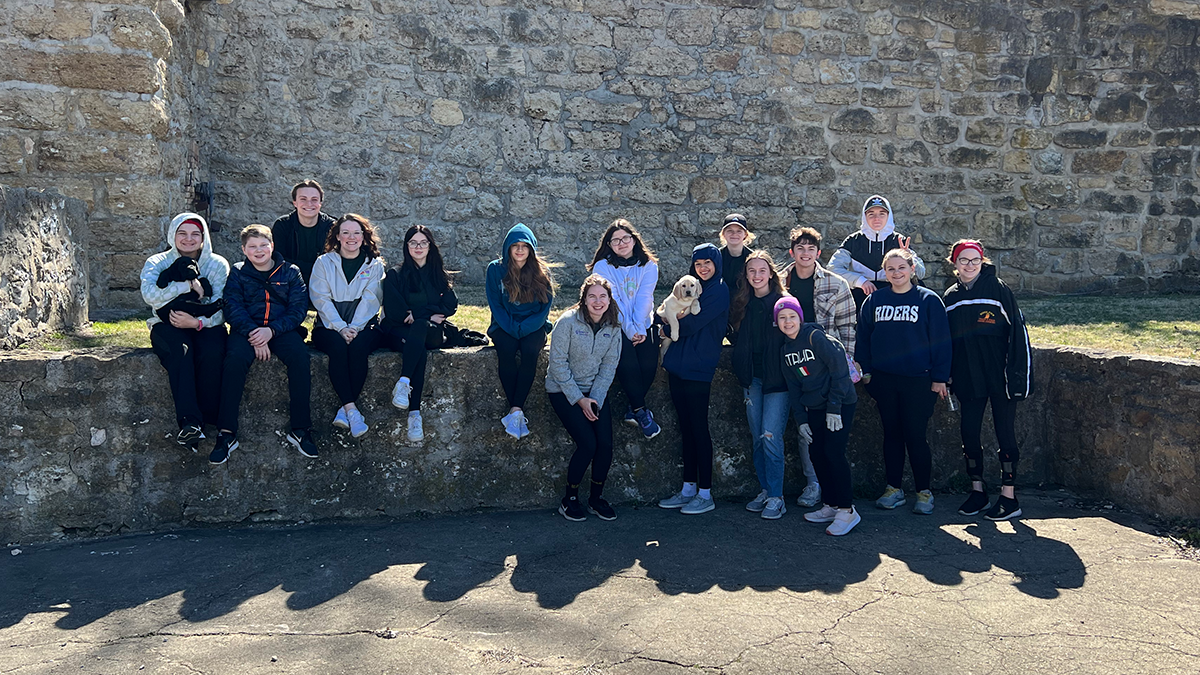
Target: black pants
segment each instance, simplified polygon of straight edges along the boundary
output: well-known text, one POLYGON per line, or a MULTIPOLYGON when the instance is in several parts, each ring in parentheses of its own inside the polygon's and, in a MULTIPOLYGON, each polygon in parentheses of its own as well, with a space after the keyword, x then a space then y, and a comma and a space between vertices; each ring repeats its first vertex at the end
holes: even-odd
MULTIPOLYGON (((308 429, 312 426, 310 409, 311 387, 310 353, 299 331, 295 330, 275 336, 268 344, 270 351, 284 363, 287 369, 290 401, 290 421, 292 430, 308 429)), ((254 350, 245 336, 232 335, 228 342, 228 348, 224 362, 221 401, 218 427, 237 433, 238 428, 238 417, 248 371, 255 360, 254 350)))
POLYGON ((409 378, 411 387, 409 411, 419 411, 425 381, 428 350, 440 348, 444 340, 443 327, 426 320, 414 320, 413 324, 403 324, 389 327, 384 334, 386 343, 391 350, 402 352, 402 361, 401 376, 409 378))
POLYGON ((807 420, 814 438, 809 445, 810 456, 820 484, 824 503, 837 508, 851 508, 853 493, 851 469, 846 453, 847 446, 857 404, 842 405, 841 413, 843 428, 836 432, 829 431, 826 424, 826 409, 807 409, 807 420))
POLYGON ((999 445, 999 455, 1002 485, 1014 485, 1015 468, 1019 458, 1019 453, 1015 431, 1015 416, 1017 401, 1008 398, 1002 393, 995 393, 988 397, 974 398, 960 398, 961 406, 960 428, 968 477, 975 481, 983 481, 983 463, 981 437, 983 418, 987 402, 991 399, 994 427, 999 445))
POLYGON ((683 482, 697 482, 699 489, 710 489, 712 482, 713 445, 709 425, 708 413, 711 388, 711 382, 686 380, 670 373, 668 380, 671 397, 676 411, 681 437, 683 468, 683 482))
POLYGON ((605 483, 613 458, 613 438, 611 408, 607 403, 600 409, 597 421, 592 422, 587 419, 578 405, 572 405, 563 393, 548 393, 550 403, 565 428, 575 443, 576 447, 569 464, 567 478, 569 485, 577 486, 581 484, 585 471, 591 466, 591 480, 595 483, 605 483))
POLYGON ((932 463, 931 449, 927 439, 927 426, 932 416, 937 395, 931 390, 931 380, 927 377, 908 377, 879 372, 875 372, 867 389, 870 394, 876 401, 882 424, 886 481, 892 487, 901 487, 906 449, 917 491, 928 490, 930 486, 932 463))
POLYGON ((369 325, 347 344, 339 332, 320 326, 314 327, 312 344, 319 350, 328 355, 329 375, 333 387, 342 405, 356 402, 365 384, 368 372, 368 356, 379 347, 381 340, 379 332, 373 325, 369 325))
POLYGON ((518 339, 501 329, 494 330, 490 335, 497 351, 499 366, 499 376, 509 407, 523 408, 531 389, 535 377, 538 358, 546 343, 546 331, 542 328, 522 338, 518 339))
POLYGON ((622 334, 622 349, 617 369, 616 376, 627 396, 630 405, 634 410, 645 407, 645 397, 655 378, 657 372, 659 351, 649 338, 637 345, 633 345, 629 338, 622 334))
POLYGON ((153 350, 168 373, 169 383, 173 398, 178 426, 217 424, 221 389, 222 366, 226 350, 227 334, 225 324, 199 331, 174 327, 167 323, 157 323, 151 329, 150 337, 153 350))

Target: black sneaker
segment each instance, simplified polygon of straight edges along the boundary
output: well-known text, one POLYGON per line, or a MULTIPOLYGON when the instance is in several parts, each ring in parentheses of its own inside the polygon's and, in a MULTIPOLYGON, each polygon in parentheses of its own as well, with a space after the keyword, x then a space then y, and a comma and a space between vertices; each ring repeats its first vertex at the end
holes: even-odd
POLYGON ((989 507, 989 500, 985 492, 976 490, 972 490, 966 500, 960 507, 958 512, 963 515, 972 516, 977 515, 989 507))
POLYGON ((240 446, 235 436, 231 434, 219 433, 215 446, 209 456, 209 462, 214 465, 219 465, 225 463, 231 453, 240 446))
POLYGON ((319 450, 312 438, 310 430, 306 429, 294 430, 287 434, 286 439, 291 444, 304 456, 310 458, 317 458, 319 455, 319 450))
POLYGON ((603 520, 608 521, 615 520, 617 516, 614 509, 610 506, 608 502, 601 497, 597 497, 588 499, 588 511, 603 520))
POLYGON ((578 522, 586 520, 586 512, 583 507, 579 502, 577 497, 564 497, 561 502, 558 511, 564 518, 571 521, 578 522))
POLYGON ((1003 521, 1018 517, 1023 513, 1016 498, 1008 498, 1003 496, 999 496, 996 503, 989 509, 985 515, 986 518, 993 521, 1003 521))
POLYGON ((204 436, 201 427, 194 425, 185 425, 178 433, 176 439, 178 444, 186 447, 195 448, 204 436))

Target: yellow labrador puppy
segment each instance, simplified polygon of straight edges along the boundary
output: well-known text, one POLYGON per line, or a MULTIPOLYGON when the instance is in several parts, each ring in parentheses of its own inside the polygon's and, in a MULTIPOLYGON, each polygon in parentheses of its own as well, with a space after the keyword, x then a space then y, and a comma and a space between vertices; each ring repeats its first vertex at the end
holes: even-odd
MULTIPOLYGON (((699 300, 702 290, 699 280, 691 275, 685 275, 676 282, 670 295, 661 303, 656 312, 670 327, 670 336, 677 336, 679 331, 678 315, 686 311, 694 315, 700 314, 701 306, 699 300)), ((664 336, 661 343, 660 356, 664 355, 672 342, 672 338, 664 336)))

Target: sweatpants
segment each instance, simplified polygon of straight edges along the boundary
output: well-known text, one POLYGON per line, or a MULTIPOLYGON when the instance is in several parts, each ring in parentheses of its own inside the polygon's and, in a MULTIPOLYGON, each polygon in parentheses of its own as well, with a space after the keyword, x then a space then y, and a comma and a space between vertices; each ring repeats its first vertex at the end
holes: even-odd
POLYGON ((320 326, 315 327, 312 335, 313 346, 328 355, 329 376, 333 387, 342 405, 356 402, 365 384, 368 373, 368 356, 379 347, 381 340, 379 332, 373 325, 369 325, 349 343, 336 331, 320 326))
POLYGON ((199 331, 191 329, 181 329, 164 322, 153 325, 150 332, 151 344, 154 352, 167 372, 175 408, 177 425, 181 428, 190 425, 216 424, 218 419, 221 388, 222 366, 226 352, 227 332, 224 324, 199 331))
POLYGON ((1015 416, 1017 401, 1008 398, 1002 393, 997 393, 987 397, 965 399, 960 397, 961 409, 960 428, 968 477, 973 481, 983 481, 983 463, 981 437, 984 412, 990 398, 992 406, 994 427, 998 442, 1002 485, 1014 485, 1015 470, 1019 457, 1019 453, 1015 430, 1015 416))
POLYGON ((657 374, 659 350, 649 338, 635 346, 626 335, 622 334, 622 349, 617 368, 616 377, 625 392, 631 407, 635 410, 645 407, 645 398, 657 374))
POLYGON ((826 409, 808 409, 805 414, 813 436, 809 449, 818 480, 822 487, 822 502, 837 508, 848 508, 852 506, 853 491, 851 469, 846 453, 847 446, 857 404, 852 403, 841 406, 842 428, 835 432, 829 430, 826 421, 826 409))
MULTIPOLYGON (((287 368, 290 403, 290 423, 292 431, 312 428, 310 406, 311 386, 310 353, 298 329, 275 336, 268 344, 269 350, 283 362, 287 368)), ((231 335, 224 363, 218 427, 237 433, 241 401, 248 373, 255 360, 255 352, 245 335, 231 335)))
POLYGON ((889 486, 900 488, 906 452, 912 471, 916 491, 929 490, 932 466, 931 450, 927 437, 928 423, 932 416, 937 396, 931 389, 932 381, 926 376, 902 376, 876 371, 867 387, 867 391, 876 401, 880 416, 884 435, 883 446, 886 479, 889 486))
POLYGON ((548 394, 552 407, 576 445, 568 467, 567 479, 569 485, 576 486, 581 484, 585 471, 591 465, 591 482, 602 484, 606 481, 613 457, 613 438, 611 408, 607 403, 600 409, 597 421, 592 422, 587 419, 578 405, 572 405, 563 393, 553 392, 548 394))
POLYGON ((519 339, 498 328, 489 334, 495 346, 498 357, 499 378, 509 407, 524 408, 535 377, 538 358, 546 343, 546 332, 544 328, 519 339))
POLYGON ((428 350, 440 348, 443 342, 444 334, 442 328, 427 320, 414 320, 413 324, 401 324, 397 326, 390 326, 383 333, 385 342, 389 348, 402 353, 401 377, 408 377, 411 386, 409 411, 419 411, 426 375, 428 350))
POLYGON ((669 373, 668 382, 671 396, 676 412, 681 438, 681 449, 683 465, 683 482, 697 482, 699 489, 711 489, 713 469, 713 444, 709 427, 708 415, 711 387, 711 382, 687 380, 669 373))

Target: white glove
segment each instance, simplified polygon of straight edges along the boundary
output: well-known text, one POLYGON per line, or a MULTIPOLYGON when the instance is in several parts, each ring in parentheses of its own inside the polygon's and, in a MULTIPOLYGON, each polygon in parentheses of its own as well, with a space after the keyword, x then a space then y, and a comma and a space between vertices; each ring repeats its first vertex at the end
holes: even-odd
POLYGON ((840 431, 843 427, 842 416, 839 414, 826 413, 826 424, 828 429, 833 432, 840 431))
POLYGON ((811 443, 813 439, 811 428, 808 423, 800 424, 799 431, 799 436, 803 439, 805 443, 811 443))

